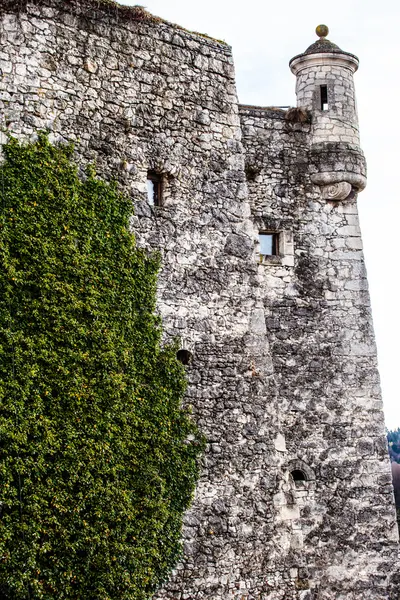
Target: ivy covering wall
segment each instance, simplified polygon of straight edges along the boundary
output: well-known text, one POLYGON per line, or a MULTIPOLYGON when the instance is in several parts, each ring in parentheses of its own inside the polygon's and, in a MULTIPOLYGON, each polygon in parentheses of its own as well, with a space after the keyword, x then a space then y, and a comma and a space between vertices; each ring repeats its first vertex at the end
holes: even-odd
POLYGON ((0 170, 0 533, 0 598, 7 600, 71 599, 82 600, 145 600, 166 577, 179 556, 182 515, 190 502, 198 473, 197 460, 203 444, 193 422, 180 406, 186 383, 183 368, 176 359, 176 348, 160 346, 161 327, 155 313, 156 283, 159 260, 138 249, 128 227, 132 202, 115 187, 97 179, 92 169, 83 179, 72 161, 72 146, 52 146, 44 134, 35 143, 23 145, 12 139, 4 148, 5 159, 0 170))

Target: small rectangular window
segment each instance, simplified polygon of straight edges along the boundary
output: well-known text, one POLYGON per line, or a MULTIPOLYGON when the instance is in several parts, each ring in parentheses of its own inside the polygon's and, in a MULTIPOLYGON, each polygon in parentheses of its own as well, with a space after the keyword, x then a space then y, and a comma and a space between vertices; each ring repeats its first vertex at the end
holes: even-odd
POLYGON ((147 187, 148 201, 150 205, 155 206, 161 206, 162 202, 162 176, 154 171, 148 171, 147 176, 147 187))
POLYGON ((328 102, 328 92, 327 85, 321 85, 320 88, 320 109, 323 111, 327 111, 329 107, 328 102))
POLYGON ((260 261, 263 261, 264 257, 271 256, 278 256, 279 252, 279 237, 278 233, 268 232, 259 232, 260 254, 260 261))

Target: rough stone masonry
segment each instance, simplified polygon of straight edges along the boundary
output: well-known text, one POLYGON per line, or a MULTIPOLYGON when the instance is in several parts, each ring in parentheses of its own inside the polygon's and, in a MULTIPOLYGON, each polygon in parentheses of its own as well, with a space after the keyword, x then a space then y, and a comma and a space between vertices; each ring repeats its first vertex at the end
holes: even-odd
POLYGON ((0 95, 2 143, 6 140, 5 131, 25 140, 34 138, 38 130, 49 129, 52 141, 74 141, 79 163, 95 162, 103 178, 117 178, 136 206, 131 226, 141 246, 162 251, 158 304, 167 338, 178 338, 191 361, 187 368, 190 383, 186 399, 209 442, 194 503, 184 522, 184 557, 167 584, 154 597, 162 600, 399 600, 398 541, 367 283, 357 211, 357 195, 365 185, 365 163, 359 142, 353 78, 359 60, 328 41, 325 26, 317 28, 319 40, 289 63, 297 82, 298 107, 286 110, 238 105, 230 46, 155 18, 140 8, 121 7, 102 0, 0 0, 0 95))

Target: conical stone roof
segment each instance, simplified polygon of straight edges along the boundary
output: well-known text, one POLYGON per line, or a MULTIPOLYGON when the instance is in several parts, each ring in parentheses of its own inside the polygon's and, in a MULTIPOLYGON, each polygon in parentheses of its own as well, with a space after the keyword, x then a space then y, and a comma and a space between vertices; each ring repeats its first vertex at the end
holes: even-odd
POLYGON ((290 64, 297 59, 303 56, 308 56, 308 55, 325 53, 346 55, 356 59, 358 63, 358 58, 353 54, 350 53, 343 50, 338 46, 326 38, 329 32, 328 26, 324 25, 320 25, 316 28, 316 32, 319 37, 319 39, 312 44, 306 49, 304 53, 297 55, 291 59, 290 64))
POLYGON ((320 38, 315 42, 308 47, 304 53, 304 54, 308 54, 332 52, 336 52, 345 53, 341 48, 329 40, 325 38, 320 38))

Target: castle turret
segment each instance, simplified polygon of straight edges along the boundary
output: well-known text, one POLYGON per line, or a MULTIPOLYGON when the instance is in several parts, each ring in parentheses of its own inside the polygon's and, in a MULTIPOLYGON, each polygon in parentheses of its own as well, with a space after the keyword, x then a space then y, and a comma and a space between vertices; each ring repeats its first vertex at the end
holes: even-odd
POLYGON ((325 37, 330 33, 326 25, 320 25, 315 29, 319 39, 302 54, 295 56, 290 62, 290 68, 297 78, 296 86, 297 106, 310 111, 312 118, 312 138, 311 142, 312 182, 321 186, 324 198, 335 200, 342 200, 364 188, 366 184, 366 169, 364 156, 360 147, 357 111, 353 75, 357 71, 359 63, 357 56, 344 51, 325 37))

